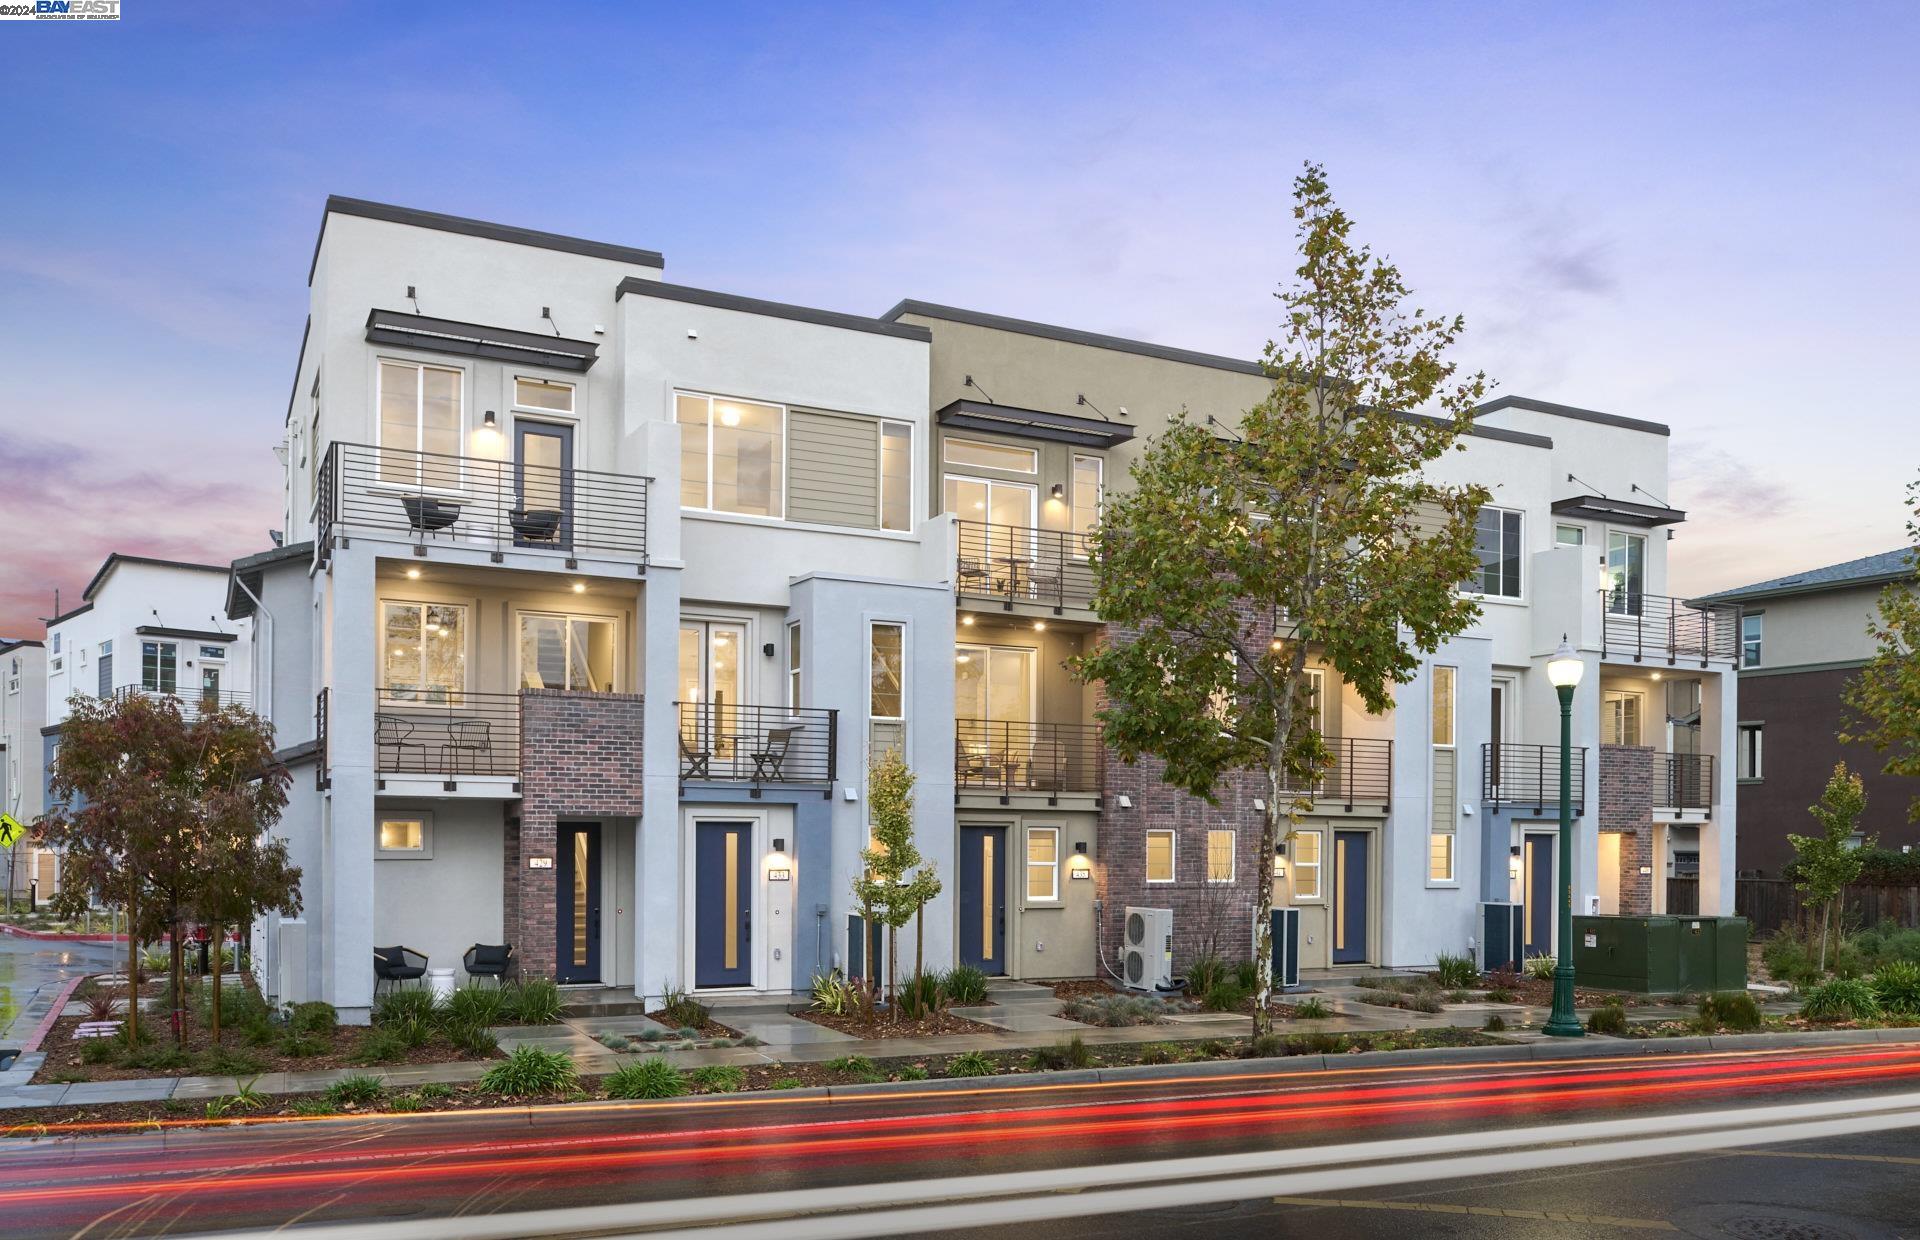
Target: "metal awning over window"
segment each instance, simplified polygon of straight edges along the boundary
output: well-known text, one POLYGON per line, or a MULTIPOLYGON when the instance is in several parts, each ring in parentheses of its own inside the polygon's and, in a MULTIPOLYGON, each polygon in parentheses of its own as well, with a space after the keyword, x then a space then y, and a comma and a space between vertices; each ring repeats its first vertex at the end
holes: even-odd
POLYGON ((563 337, 448 320, 374 308, 367 319, 366 338, 369 343, 392 345, 439 353, 485 358, 578 373, 586 372, 597 359, 597 343, 563 337))
POLYGON ((1109 420, 1020 408, 962 399, 955 401, 937 411, 936 420, 939 424, 959 429, 993 432, 1066 443, 1088 448, 1110 448, 1134 437, 1134 426, 1109 420))
POLYGON ((1567 517, 1610 522, 1616 524, 1635 524, 1655 526, 1679 523, 1687 519, 1684 511, 1668 507, 1611 499, 1601 496, 1588 495, 1555 500, 1550 508, 1554 514, 1567 517))

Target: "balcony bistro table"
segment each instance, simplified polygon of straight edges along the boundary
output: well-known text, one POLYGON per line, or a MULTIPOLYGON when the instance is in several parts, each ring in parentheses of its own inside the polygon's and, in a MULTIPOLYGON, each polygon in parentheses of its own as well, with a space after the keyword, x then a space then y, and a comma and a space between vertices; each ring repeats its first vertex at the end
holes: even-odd
POLYGON ((1021 588, 1021 574, 1023 569, 1030 570, 1034 562, 1033 557, 1017 555, 996 556, 996 562, 1006 566, 1008 573, 1007 586, 1009 595, 1018 594, 1021 588))

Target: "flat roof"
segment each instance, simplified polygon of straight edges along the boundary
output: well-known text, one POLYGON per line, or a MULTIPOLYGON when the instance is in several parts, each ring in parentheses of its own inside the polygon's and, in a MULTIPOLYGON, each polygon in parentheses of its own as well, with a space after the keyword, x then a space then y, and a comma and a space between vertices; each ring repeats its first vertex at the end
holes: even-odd
POLYGON ((699 305, 926 342, 931 340, 931 330, 916 325, 902 324, 850 313, 807 307, 651 280, 629 277, 620 281, 615 294, 616 300, 629 293, 699 305))
POLYGON ((1059 341, 1261 377, 1266 377, 1266 369, 1261 363, 1137 340, 911 299, 903 299, 881 316, 881 320, 894 321, 904 315, 911 314, 1059 341))
POLYGON ((1664 436, 1671 436, 1671 428, 1665 424, 1549 402, 1523 396, 1510 395, 1496 398, 1475 408, 1475 416, 1511 408, 1522 409, 1575 420, 1639 431, 1664 436))
POLYGON ((590 257, 654 268, 664 268, 664 259, 660 252, 514 226, 337 195, 328 195, 307 280, 311 286, 324 236, 327 216, 336 213, 590 257))

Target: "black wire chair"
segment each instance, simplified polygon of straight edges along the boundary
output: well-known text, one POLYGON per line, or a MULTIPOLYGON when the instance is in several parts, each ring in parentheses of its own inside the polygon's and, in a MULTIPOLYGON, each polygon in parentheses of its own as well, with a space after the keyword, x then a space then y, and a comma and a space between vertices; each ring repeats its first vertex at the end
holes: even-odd
POLYGON ((426 973, 429 960, 428 956, 403 946, 374 948, 374 967, 376 975, 376 998, 383 983, 390 989, 394 986, 423 979, 426 973))
POLYGON ((476 943, 467 950, 463 957, 463 967, 470 978, 492 977, 497 984, 502 984, 513 963, 513 949, 510 944, 490 945, 476 943))

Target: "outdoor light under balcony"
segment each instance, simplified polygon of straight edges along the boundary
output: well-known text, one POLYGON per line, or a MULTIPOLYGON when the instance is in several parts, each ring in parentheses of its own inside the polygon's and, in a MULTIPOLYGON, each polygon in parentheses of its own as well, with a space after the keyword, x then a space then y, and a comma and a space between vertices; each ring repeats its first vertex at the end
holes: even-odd
POLYGON ((481 430, 488 432, 497 433, 499 428, 496 413, 492 410, 486 410, 483 416, 481 430))
POLYGON ((1064 489, 1063 484, 1056 482, 1051 485, 1050 492, 1050 499, 1057 501, 1064 499, 1064 489))
POLYGON ((1563 634, 1562 642, 1547 664, 1549 682, 1557 688, 1578 686, 1582 678, 1585 666, 1584 661, 1570 645, 1563 634))

